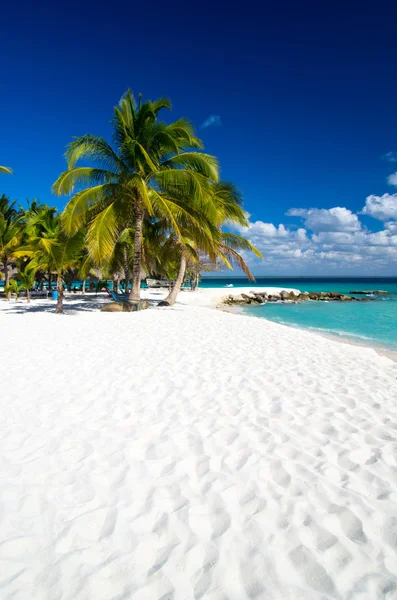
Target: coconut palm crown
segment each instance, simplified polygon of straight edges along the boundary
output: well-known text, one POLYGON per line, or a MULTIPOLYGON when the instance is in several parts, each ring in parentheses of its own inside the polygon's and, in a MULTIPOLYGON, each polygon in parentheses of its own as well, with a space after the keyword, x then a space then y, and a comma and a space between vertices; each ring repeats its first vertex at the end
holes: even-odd
POLYGON ((218 162, 213 156, 201 152, 202 143, 194 134, 193 128, 187 120, 180 119, 169 124, 159 120, 160 110, 172 108, 168 99, 143 102, 140 94, 137 102, 129 89, 114 109, 113 123, 113 146, 104 139, 89 134, 76 138, 69 145, 65 154, 69 169, 62 173, 53 186, 53 191, 58 195, 75 193, 67 205, 62 217, 65 231, 72 235, 88 223, 86 242, 88 250, 93 259, 99 264, 111 256, 117 237, 126 226, 134 229, 134 254, 133 259, 131 300, 139 301, 142 252, 143 221, 145 216, 158 215, 168 220, 173 230, 181 237, 179 223, 186 221, 198 229, 207 227, 204 219, 201 223, 199 207, 211 204, 210 185, 218 180, 218 162), (95 167, 75 165, 82 160, 95 162, 95 167), (182 195, 189 198, 189 206, 179 200, 182 195))

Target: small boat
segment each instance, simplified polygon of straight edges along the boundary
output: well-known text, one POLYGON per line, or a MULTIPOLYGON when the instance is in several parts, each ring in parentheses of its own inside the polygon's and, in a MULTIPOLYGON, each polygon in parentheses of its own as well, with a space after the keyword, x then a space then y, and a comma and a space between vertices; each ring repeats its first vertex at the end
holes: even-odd
POLYGON ((156 289, 163 288, 167 287, 172 283, 165 279, 160 279, 162 280, 147 278, 146 281, 148 288, 152 288, 156 289))
POLYGON ((225 287, 228 288, 232 288, 233 286, 233 284, 226 284, 225 287))

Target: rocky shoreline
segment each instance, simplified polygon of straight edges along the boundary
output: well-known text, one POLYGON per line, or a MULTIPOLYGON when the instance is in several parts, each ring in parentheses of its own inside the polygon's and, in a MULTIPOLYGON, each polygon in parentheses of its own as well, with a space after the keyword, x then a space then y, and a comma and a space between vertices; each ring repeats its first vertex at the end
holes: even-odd
POLYGON ((365 295, 369 295, 367 294, 374 295, 387 295, 388 293, 387 291, 381 290, 364 290, 354 291, 354 290, 349 292, 350 294, 365 295))
POLYGON ((344 302, 369 302, 373 299, 367 297, 363 298, 358 298, 337 292, 304 292, 296 294, 292 291, 285 290, 278 293, 271 293, 255 291, 235 295, 229 294, 222 299, 221 306, 227 306, 236 305, 263 304, 271 302, 297 303, 303 301, 321 301, 344 302))

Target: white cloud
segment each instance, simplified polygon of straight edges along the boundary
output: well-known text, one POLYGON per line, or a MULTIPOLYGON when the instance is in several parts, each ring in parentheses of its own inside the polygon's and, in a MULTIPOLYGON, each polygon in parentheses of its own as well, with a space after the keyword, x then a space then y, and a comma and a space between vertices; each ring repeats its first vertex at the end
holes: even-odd
POLYGON ((397 222, 393 221, 389 221, 384 224, 385 229, 393 233, 397 234, 397 222))
POLYGON ((201 130, 202 129, 212 126, 218 126, 222 125, 221 121, 220 116, 214 115, 210 115, 200 126, 201 130))
POLYGON ((243 235, 247 235, 248 234, 252 237, 259 237, 263 239, 270 239, 278 237, 283 238, 288 236, 290 232, 281 224, 277 227, 271 223, 267 223, 260 221, 250 222, 248 227, 243 227, 239 228, 243 235))
POLYGON ((334 232, 343 231, 351 232, 361 230, 361 225, 358 216, 348 209, 343 207, 336 207, 329 209, 320 209, 316 208, 306 209, 290 209, 286 214, 289 216, 297 216, 304 219, 306 227, 314 232, 330 231, 334 232))
POLYGON ((394 173, 388 176, 387 180, 388 184, 393 186, 397 186, 397 172, 394 173))
POLYGON ((371 195, 366 198, 366 202, 364 207, 362 213, 373 217, 378 220, 385 221, 392 219, 397 219, 397 194, 390 194, 386 193, 381 196, 371 195))
POLYGON ((307 237, 307 233, 305 229, 301 228, 299 228, 295 233, 295 237, 297 241, 303 242, 307 242, 308 238, 307 237))
POLYGON ((390 151, 386 153, 380 158, 389 162, 397 162, 397 152, 390 151))
POLYGON ((345 232, 321 232, 312 236, 312 241, 316 243, 325 244, 348 245, 353 244, 357 244, 359 239, 361 239, 364 234, 360 232, 353 233, 345 232))
POLYGON ((363 228, 357 215, 342 206, 334 209, 293 209, 287 213, 291 216, 299 216, 304 218, 307 229, 301 228, 294 230, 282 224, 276 225, 258 220, 250 223, 246 228, 238 228, 240 233, 249 239, 263 254, 264 261, 257 260, 250 252, 244 256, 255 274, 315 275, 334 274, 357 275, 361 274, 374 275, 390 275, 395 273, 397 266, 397 222, 391 220, 385 223, 383 230, 374 232, 363 228))

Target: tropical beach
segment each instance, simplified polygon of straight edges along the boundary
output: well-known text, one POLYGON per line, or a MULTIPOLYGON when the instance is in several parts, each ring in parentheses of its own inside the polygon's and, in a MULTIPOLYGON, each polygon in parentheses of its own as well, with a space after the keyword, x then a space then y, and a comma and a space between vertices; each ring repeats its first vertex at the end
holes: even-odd
POLYGON ((397 8, 372 5, 359 11, 345 3, 253 3, 237 7, 220 3, 118 3, 116 8, 98 0, 63 7, 21 1, 3 6, 0 135, 0 600, 397 600, 397 147, 394 127, 397 90, 395 28, 397 8))
MULTIPOLYGON (((267 310, 325 306, 328 315, 337 304, 347 324, 353 320, 346 308, 354 305, 356 318, 364 318, 366 306, 375 306, 371 323, 378 328, 386 306, 393 307, 394 290, 356 288, 348 292, 314 291, 283 286, 258 287, 250 267, 251 255, 261 260, 264 255, 249 238, 250 225, 239 188, 219 178, 219 161, 205 152, 187 120, 164 124, 156 113, 169 106, 165 100, 141 103, 127 90, 114 110, 115 150, 106 140, 88 135, 73 140, 66 149, 67 168, 53 184, 53 193, 70 195, 63 210, 35 201, 19 207, 4 194, 0 199, 0 256, 3 282, 0 309, 3 420, 0 429, 1 473, 0 582, 5 598, 96 600, 211 598, 215 600, 261 598, 396 598, 397 407, 397 363, 369 348, 343 344, 306 331, 270 322, 267 310), (245 274, 248 286, 199 287, 202 274, 234 268, 245 274), (112 165, 112 171, 75 164, 81 157, 112 165)), ((393 309, 389 307, 391 332, 395 326, 393 309)), ((13 176, 12 168, 2 167, 3 175, 13 176)))
MULTIPOLYGON (((4 194, 0 199, 0 257, 3 280, 0 303, 1 363, 5 366, 1 387, 3 418, 0 428, 2 515, 0 522, 0 582, 5 598, 96 600, 210 598, 215 600, 325 598, 394 598, 397 593, 397 534, 395 512, 397 497, 397 362, 371 348, 340 343, 302 329, 271 322, 272 310, 314 311, 321 305, 329 316, 336 305, 346 325, 371 313, 373 327, 380 332, 381 319, 386 313, 393 340, 395 283, 386 283, 387 291, 352 282, 348 291, 309 291, 311 286, 259 285, 250 269, 252 258, 262 260, 263 254, 249 237, 250 225, 239 188, 219 178, 219 161, 205 152, 187 120, 164 124, 156 113, 167 106, 166 100, 141 102, 128 90, 114 110, 115 148, 103 139, 88 135, 73 140, 66 149, 67 168, 52 185, 53 194, 69 194, 63 211, 35 200, 19 207, 4 194), (245 286, 226 283, 200 285, 203 274, 233 270, 245 275, 245 286), (113 171, 75 164, 80 159, 112 164, 113 171), (140 120, 143 124, 139 136, 134 128, 140 120)), ((3 175, 13 176, 12 168, 2 167, 3 175)))

